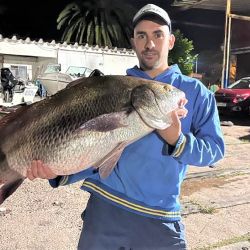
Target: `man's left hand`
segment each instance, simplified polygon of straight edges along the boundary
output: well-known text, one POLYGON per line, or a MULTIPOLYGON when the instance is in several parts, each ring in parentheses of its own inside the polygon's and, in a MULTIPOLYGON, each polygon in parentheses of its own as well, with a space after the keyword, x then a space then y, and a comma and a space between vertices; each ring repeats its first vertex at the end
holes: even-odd
POLYGON ((187 113, 188 113, 187 109, 184 108, 184 106, 187 102, 186 98, 185 100, 184 98, 179 104, 179 108, 172 112, 171 116, 172 120, 172 124, 167 128, 163 130, 157 130, 158 134, 170 145, 175 146, 181 133, 181 124, 180 119, 186 117, 187 113))

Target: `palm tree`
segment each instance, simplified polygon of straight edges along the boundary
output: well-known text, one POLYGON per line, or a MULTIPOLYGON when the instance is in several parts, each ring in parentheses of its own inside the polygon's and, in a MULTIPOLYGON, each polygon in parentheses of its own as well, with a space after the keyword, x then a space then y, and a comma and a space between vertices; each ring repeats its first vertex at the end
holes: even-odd
POLYGON ((133 7, 128 4, 113 0, 92 0, 87 1, 78 1, 70 3, 62 10, 57 19, 57 29, 59 30, 64 28, 62 40, 68 42, 77 42, 80 44, 87 43, 90 45, 109 46, 109 47, 113 46, 117 47, 130 48, 130 36, 132 29, 130 24, 135 11, 133 7))

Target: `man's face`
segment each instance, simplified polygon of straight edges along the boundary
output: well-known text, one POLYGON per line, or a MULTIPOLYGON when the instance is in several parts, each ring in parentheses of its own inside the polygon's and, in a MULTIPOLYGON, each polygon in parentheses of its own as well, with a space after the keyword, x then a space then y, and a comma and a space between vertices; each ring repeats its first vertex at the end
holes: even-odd
POLYGON ((174 35, 170 34, 169 27, 166 25, 162 25, 152 21, 147 20, 143 20, 138 23, 134 29, 134 37, 131 39, 132 45, 136 53, 140 63, 140 67, 146 71, 150 70, 159 69, 165 70, 168 66, 168 56, 169 50, 173 48, 175 40, 174 35))

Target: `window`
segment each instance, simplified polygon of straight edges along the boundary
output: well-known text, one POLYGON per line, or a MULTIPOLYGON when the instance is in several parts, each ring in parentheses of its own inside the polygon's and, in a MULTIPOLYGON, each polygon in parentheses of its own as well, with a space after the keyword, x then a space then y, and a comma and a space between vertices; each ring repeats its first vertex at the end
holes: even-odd
POLYGON ((250 78, 248 79, 242 79, 230 85, 229 88, 234 89, 250 89, 250 78))
POLYGON ((27 68, 27 66, 22 66, 12 65, 11 64, 10 69, 13 74, 15 78, 20 79, 28 79, 27 68))

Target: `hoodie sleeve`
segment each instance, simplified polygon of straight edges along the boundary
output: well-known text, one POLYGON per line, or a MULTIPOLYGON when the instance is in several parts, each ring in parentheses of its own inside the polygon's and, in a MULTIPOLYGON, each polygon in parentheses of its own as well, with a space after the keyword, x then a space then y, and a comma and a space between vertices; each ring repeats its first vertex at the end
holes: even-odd
POLYGON ((78 173, 70 175, 60 176, 59 176, 54 179, 49 180, 49 183, 52 187, 57 188, 57 187, 67 185, 72 184, 79 181, 83 180, 94 175, 95 174, 99 173, 98 172, 97 170, 91 167, 78 173))
POLYGON ((212 164, 218 161, 223 158, 225 149, 223 137, 220 125, 220 121, 217 108, 215 99, 213 94, 204 87, 198 84, 198 93, 195 98, 192 94, 188 99, 193 98, 193 108, 191 116, 192 116, 190 132, 183 132, 180 136, 174 149, 168 148, 168 153, 172 155, 175 159, 184 164, 192 165, 197 166, 207 166, 212 164))

